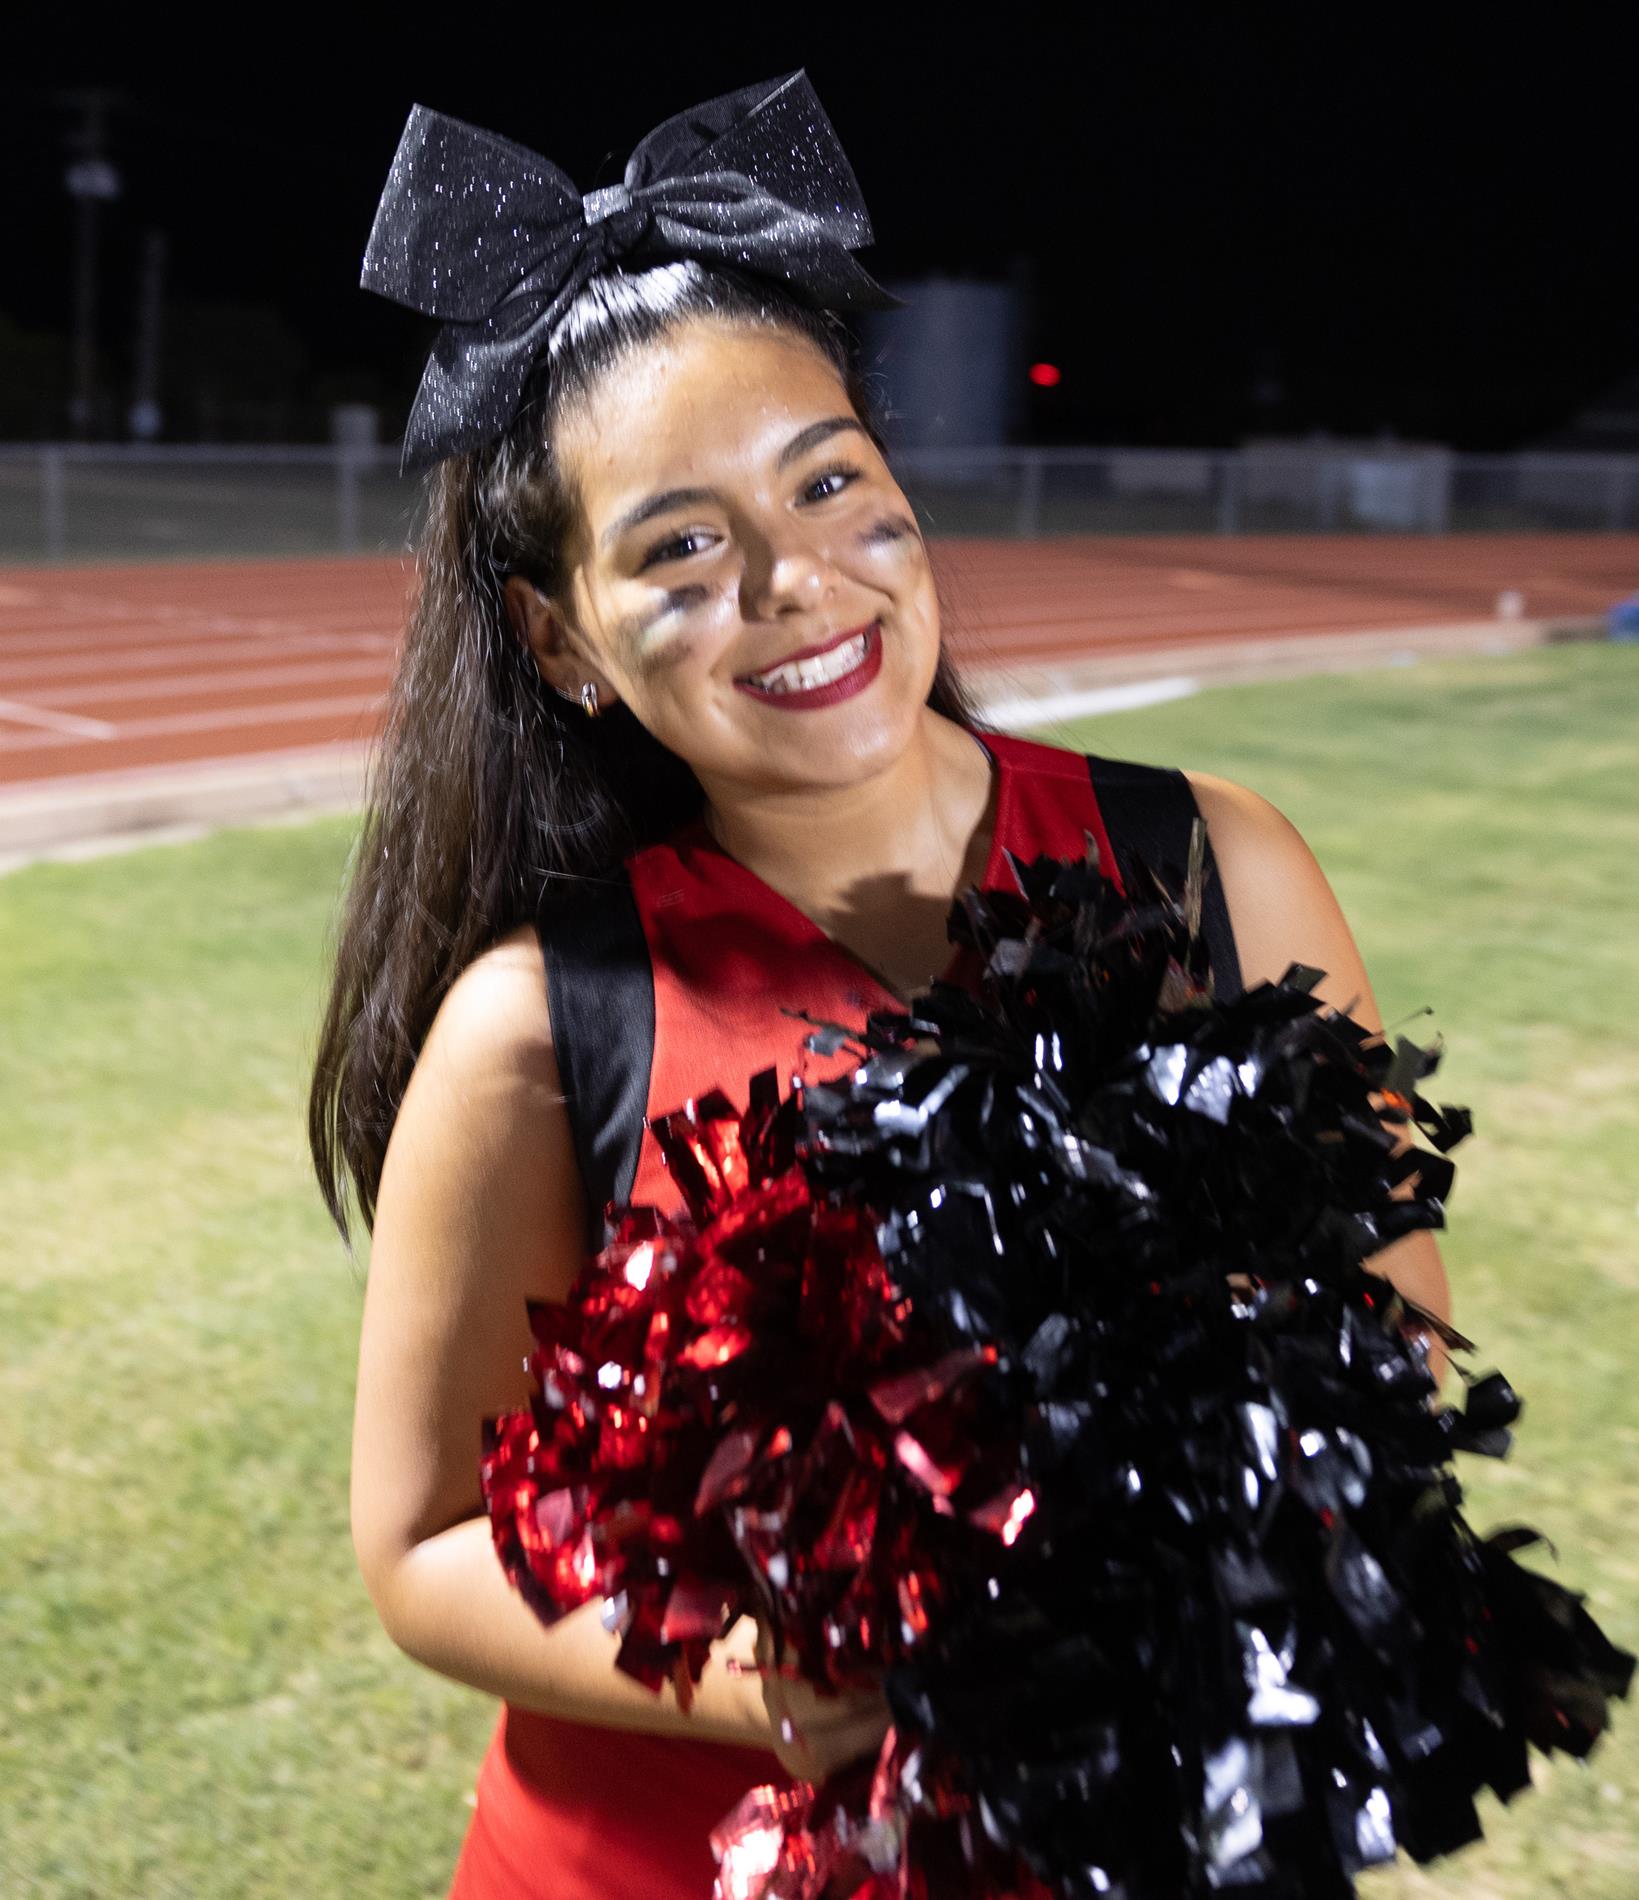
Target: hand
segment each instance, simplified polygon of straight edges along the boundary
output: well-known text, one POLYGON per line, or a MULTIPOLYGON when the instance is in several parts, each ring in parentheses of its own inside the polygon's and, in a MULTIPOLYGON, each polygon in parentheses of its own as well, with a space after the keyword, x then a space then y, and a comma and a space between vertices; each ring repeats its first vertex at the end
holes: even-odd
POLYGON ((761 1674, 762 1691, 772 1730, 771 1746, 783 1766, 794 1778, 816 1782, 863 1756, 875 1755, 893 1722, 887 1701, 880 1687, 825 1695, 797 1677, 781 1674, 775 1661, 771 1628, 759 1617, 754 1655, 761 1674))

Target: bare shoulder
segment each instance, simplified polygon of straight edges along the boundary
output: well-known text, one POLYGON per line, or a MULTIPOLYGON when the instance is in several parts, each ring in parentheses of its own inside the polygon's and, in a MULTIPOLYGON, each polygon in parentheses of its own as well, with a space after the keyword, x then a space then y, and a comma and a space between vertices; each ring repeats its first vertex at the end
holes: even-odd
POLYGON ((1271 801, 1250 788, 1219 776, 1196 770, 1185 770, 1184 775, 1190 784, 1198 806, 1212 831, 1215 852, 1220 850, 1220 833, 1225 845, 1232 849, 1239 843, 1244 844, 1250 834, 1262 829, 1273 831, 1296 829, 1271 801))
POLYGON ((490 1073, 495 1060, 529 1066, 551 1060, 552 1034, 541 947, 534 925, 524 922, 499 937, 460 972, 442 1000, 422 1049, 418 1065, 471 1064, 490 1073))
POLYGON ((529 1301, 563 1298, 582 1262, 587 1211, 554 1052, 540 947, 533 926, 521 926, 490 945, 463 969, 441 1001, 408 1080, 389 1138, 379 1187, 361 1332, 354 1433, 353 1528, 361 1563, 373 1590, 383 1590, 400 1557, 419 1540, 482 1510, 476 1453, 482 1419, 528 1401, 529 1301))
POLYGON ((1226 884, 1289 879, 1310 880, 1320 872, 1318 864, 1298 829, 1275 804, 1249 787, 1205 772, 1185 770, 1198 810, 1206 821, 1214 854, 1226 884))
POLYGON ((1326 971, 1315 993, 1374 1030, 1382 1026, 1363 959, 1338 900, 1318 860, 1296 825, 1271 801, 1250 788, 1206 772, 1184 772, 1206 824, 1222 882, 1245 984, 1276 980, 1294 960, 1326 971))
POLYGON ((402 1258, 421 1257, 427 1237, 435 1234, 445 1276, 450 1270, 449 1238, 453 1232, 529 1224, 538 1241, 546 1227, 569 1232, 575 1183, 570 1178, 572 1149, 551 1026, 544 966, 534 926, 525 923, 499 937, 461 971, 441 1000, 411 1072, 385 1154, 371 1269, 385 1252, 402 1258), (550 1184, 553 1206, 541 1198, 550 1184))
POLYGON ((384 1158, 371 1270, 384 1253, 419 1258, 428 1235, 438 1235, 443 1274, 449 1271, 448 1235, 508 1223, 515 1231, 528 1222, 539 1242, 546 1227, 568 1234, 579 1181, 573 1178, 572 1144, 552 1032, 544 965, 535 928, 527 923, 509 931, 472 959, 442 997, 408 1080, 384 1158))

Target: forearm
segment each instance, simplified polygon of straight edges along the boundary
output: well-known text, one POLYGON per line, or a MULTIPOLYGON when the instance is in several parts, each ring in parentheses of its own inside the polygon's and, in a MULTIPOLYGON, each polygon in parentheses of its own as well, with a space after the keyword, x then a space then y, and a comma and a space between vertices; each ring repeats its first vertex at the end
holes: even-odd
MULTIPOLYGON (((1399 1292, 1449 1325, 1453 1323, 1449 1283, 1434 1235, 1425 1229, 1409 1233, 1361 1263, 1367 1270, 1389 1279, 1399 1292)), ((1450 1358, 1439 1338, 1426 1328, 1417 1328, 1429 1342, 1428 1366, 1438 1388, 1442 1386, 1450 1358)))
POLYGON ((1434 1232, 1422 1228, 1404 1236, 1362 1262, 1369 1270, 1386 1275, 1405 1296, 1447 1323, 1453 1325, 1452 1300, 1449 1282, 1434 1232))
MULTIPOLYGON (((1367 1270, 1388 1279, 1403 1296, 1448 1325, 1453 1324, 1450 1285, 1433 1230, 1417 1228, 1361 1262, 1367 1270)), ((1419 1325, 1415 1329, 1428 1343, 1428 1369, 1436 1384, 1436 1398, 1443 1385, 1450 1362, 1447 1350, 1433 1330, 1419 1325)), ((1395 1142, 1394 1153, 1398 1160, 1416 1147, 1409 1125, 1387 1118, 1382 1125, 1395 1142)), ((1415 1175, 1399 1182, 1391 1191, 1392 1200, 1413 1199, 1420 1177, 1415 1175)))
POLYGON ((528 1710, 608 1727, 752 1746, 771 1746, 769 1721, 757 1675, 732 1673, 725 1665, 732 1656, 751 1662, 756 1628, 747 1617, 712 1652, 688 1713, 682 1712, 670 1684, 655 1694, 614 1666, 620 1639, 603 1628, 596 1603, 583 1606, 551 1627, 543 1624, 512 1586, 498 1560, 488 1519, 475 1517, 422 1542, 399 1563, 377 1605, 384 1625, 397 1645, 429 1668, 528 1710))

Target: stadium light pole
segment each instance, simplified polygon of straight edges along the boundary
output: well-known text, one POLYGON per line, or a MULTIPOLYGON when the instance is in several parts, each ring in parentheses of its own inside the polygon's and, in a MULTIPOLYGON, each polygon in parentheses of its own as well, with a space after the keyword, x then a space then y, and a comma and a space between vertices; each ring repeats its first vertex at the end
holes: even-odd
POLYGON ((70 431, 78 440, 87 438, 95 420, 95 336, 97 237, 97 205, 119 199, 121 187, 120 175, 105 153, 108 108, 121 96, 107 88, 80 88, 54 93, 54 101, 77 109, 82 116, 78 127, 69 132, 68 142, 78 155, 67 167, 64 181, 67 192, 76 202, 75 282, 75 385, 69 406, 70 431))
POLYGON ((130 434, 139 441, 152 441, 162 432, 163 418, 159 400, 161 332, 166 245, 165 233, 152 227, 144 233, 142 283, 139 303, 136 345, 136 375, 127 421, 130 434))

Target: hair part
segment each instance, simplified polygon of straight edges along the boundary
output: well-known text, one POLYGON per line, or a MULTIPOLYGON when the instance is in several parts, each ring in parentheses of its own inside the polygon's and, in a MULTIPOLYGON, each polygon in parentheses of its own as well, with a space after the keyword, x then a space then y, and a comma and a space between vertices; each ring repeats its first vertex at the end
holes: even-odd
MULTIPOLYGON (((833 312, 809 308, 767 280, 686 260, 635 271, 613 269, 593 277, 570 305, 532 371, 509 429, 494 444, 444 458, 427 476, 425 516, 414 551, 419 583, 366 781, 363 821, 349 863, 308 1104, 308 1140, 323 1199, 350 1252, 349 1188, 370 1231, 387 1143, 415 1061, 443 997, 464 968, 498 937, 548 906, 573 906, 578 887, 699 813, 705 794, 690 766, 649 734, 622 702, 594 723, 549 687, 505 611, 504 582, 518 573, 555 599, 566 593, 566 552, 578 505, 554 443, 560 418, 616 363, 689 319, 708 316, 777 327, 805 339, 833 364, 873 442, 885 454, 882 427, 850 333, 833 312)), ((980 725, 978 709, 943 653, 926 704, 963 725, 980 725)))

